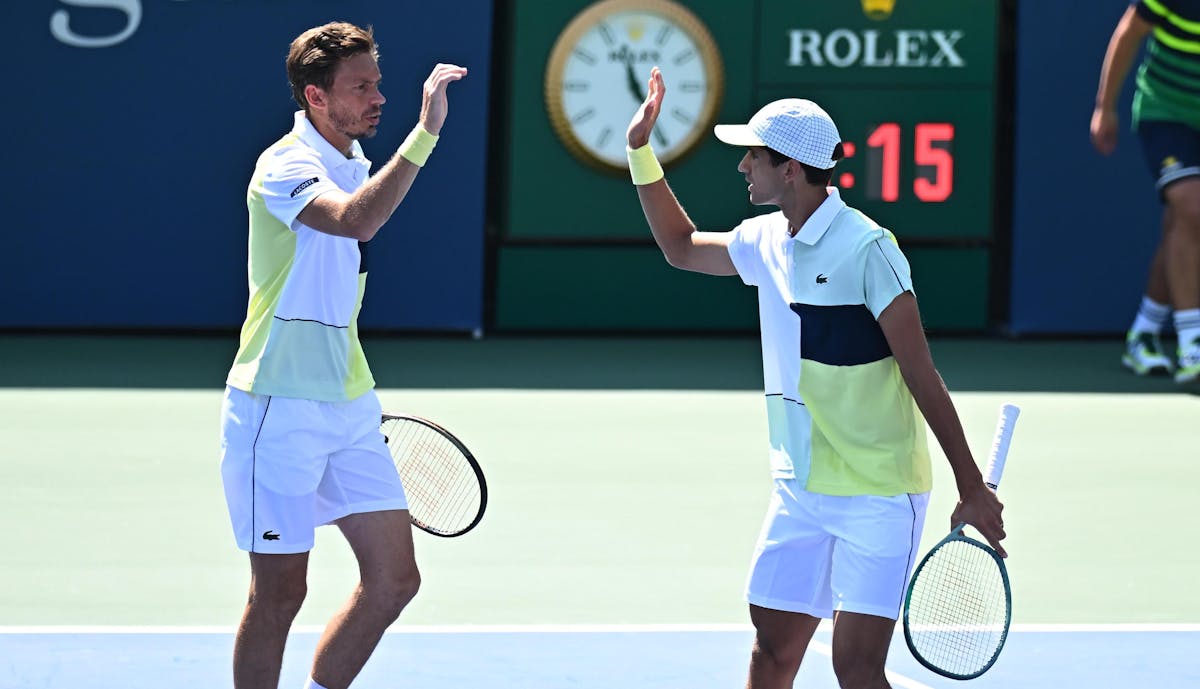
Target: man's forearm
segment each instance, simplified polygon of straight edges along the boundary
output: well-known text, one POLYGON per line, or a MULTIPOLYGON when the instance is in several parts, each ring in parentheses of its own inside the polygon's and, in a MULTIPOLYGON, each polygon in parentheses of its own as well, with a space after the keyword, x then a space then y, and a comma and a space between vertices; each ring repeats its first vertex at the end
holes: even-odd
POLYGON ((690 245, 692 234, 696 229, 694 224, 687 215, 664 179, 652 184, 636 186, 642 208, 653 237, 669 262, 676 266, 675 259, 685 247, 690 245))
POLYGON ((1149 27, 1131 12, 1122 18, 1110 41, 1102 68, 1100 81, 1096 96, 1095 106, 1104 109, 1113 109, 1142 42, 1149 31, 1149 27))
POLYGON ((373 237, 395 211, 408 193, 416 177, 432 152, 439 138, 425 130, 419 123, 380 171, 352 195, 346 209, 347 221, 350 226, 363 228, 366 238, 360 237, 360 241, 366 241, 373 237))

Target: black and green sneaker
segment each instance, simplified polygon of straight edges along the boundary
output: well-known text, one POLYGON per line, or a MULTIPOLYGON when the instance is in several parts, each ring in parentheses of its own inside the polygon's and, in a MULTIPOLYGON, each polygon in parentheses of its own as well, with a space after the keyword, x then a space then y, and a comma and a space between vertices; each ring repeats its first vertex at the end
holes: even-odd
MULTIPOLYGON (((1140 332, 1131 330, 1127 333, 1126 344, 1126 350, 1122 358, 1122 364, 1139 376, 1154 375, 1166 375, 1171 373, 1174 367, 1171 361, 1165 354, 1158 334, 1144 331, 1140 332)), ((1200 343, 1196 348, 1197 358, 1195 365, 1196 370, 1192 375, 1193 379, 1200 375, 1200 343)))
POLYGON ((1178 366, 1174 378, 1176 383, 1185 384, 1192 383, 1200 379, 1200 337, 1192 341, 1189 345, 1185 346, 1181 343, 1178 352, 1178 366))

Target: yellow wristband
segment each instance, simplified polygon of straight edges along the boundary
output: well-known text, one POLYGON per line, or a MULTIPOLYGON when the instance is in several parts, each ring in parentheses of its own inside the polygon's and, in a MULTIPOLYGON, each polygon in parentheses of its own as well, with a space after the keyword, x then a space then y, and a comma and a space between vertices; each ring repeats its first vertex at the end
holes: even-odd
POLYGON ((428 132, 418 123, 399 148, 398 153, 406 159, 419 167, 424 166, 438 141, 439 137, 428 132))
POLYGON ((664 174, 661 166, 655 155, 652 146, 648 143, 643 146, 633 150, 627 146, 627 155, 631 177, 634 184, 639 186, 651 184, 664 178, 664 174))

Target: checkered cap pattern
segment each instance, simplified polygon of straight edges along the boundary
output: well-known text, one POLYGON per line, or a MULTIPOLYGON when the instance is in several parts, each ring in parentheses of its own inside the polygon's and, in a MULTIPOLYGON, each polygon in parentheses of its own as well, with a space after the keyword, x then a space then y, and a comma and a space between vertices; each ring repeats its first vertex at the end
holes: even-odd
POLYGON ((821 169, 831 169, 836 163, 833 157, 835 146, 841 142, 840 134, 830 116, 821 108, 811 101, 802 99, 781 99, 768 104, 759 110, 748 123, 748 127, 766 146, 805 164, 821 169))

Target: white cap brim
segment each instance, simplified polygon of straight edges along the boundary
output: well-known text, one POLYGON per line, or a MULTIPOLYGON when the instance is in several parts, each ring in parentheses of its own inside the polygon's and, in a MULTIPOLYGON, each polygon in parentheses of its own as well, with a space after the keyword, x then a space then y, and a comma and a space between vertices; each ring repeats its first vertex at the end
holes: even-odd
POLYGON ((719 140, 729 145, 749 147, 754 146, 765 146, 765 143, 753 132, 748 125, 716 125, 714 128, 714 134, 719 140))

